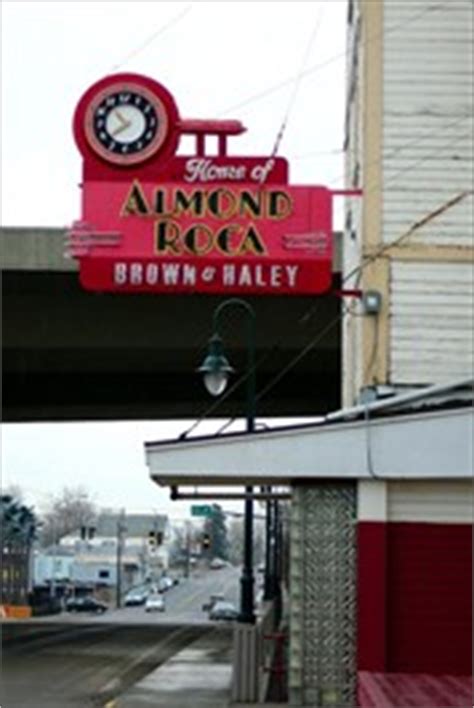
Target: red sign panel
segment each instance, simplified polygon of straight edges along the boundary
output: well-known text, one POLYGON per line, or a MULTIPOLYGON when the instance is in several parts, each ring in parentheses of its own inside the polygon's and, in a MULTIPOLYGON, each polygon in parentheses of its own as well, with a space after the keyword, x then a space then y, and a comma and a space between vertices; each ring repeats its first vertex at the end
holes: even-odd
POLYGON ((76 108, 74 131, 77 144, 84 157, 82 218, 69 233, 69 251, 80 262, 80 281, 84 288, 96 291, 125 292, 259 294, 313 294, 325 292, 332 286, 332 192, 324 187, 288 186, 288 165, 284 158, 227 156, 227 138, 246 131, 239 121, 184 120, 180 118, 174 99, 165 88, 150 78, 132 74, 117 74, 101 80, 87 90, 76 108), (175 156, 182 134, 195 135, 196 155, 175 156), (218 141, 218 155, 206 155, 206 138, 210 134, 218 141))
MULTIPOLYGON (((191 184, 199 183, 204 184, 227 182, 233 184, 239 183, 268 184, 288 184, 288 163, 284 158, 250 157, 202 156, 177 156, 163 163, 148 163, 135 168, 132 175, 141 181, 170 182, 180 182, 185 181, 191 184)), ((83 177, 85 181, 122 181, 128 176, 123 170, 119 170, 114 166, 90 160, 84 163, 83 177)))
POLYGON ((332 197, 327 189, 319 187, 268 186, 216 184, 206 186, 181 183, 163 185, 143 184, 136 180, 130 184, 93 182, 84 185, 83 215, 86 223, 93 226, 90 234, 85 229, 73 232, 72 245, 81 261, 80 278, 83 287, 93 290, 124 292, 274 293, 319 293, 329 289, 331 282, 332 247, 331 213, 332 197))

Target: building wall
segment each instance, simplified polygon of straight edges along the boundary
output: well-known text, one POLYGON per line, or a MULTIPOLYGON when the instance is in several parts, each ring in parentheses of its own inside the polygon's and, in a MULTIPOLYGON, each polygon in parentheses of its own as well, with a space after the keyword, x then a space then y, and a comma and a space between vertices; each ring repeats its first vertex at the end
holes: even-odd
POLYGON ((470 481, 441 481, 359 482, 358 519, 358 669, 367 671, 468 675, 472 672, 472 515, 473 489, 470 481))
POLYGON ((58 553, 56 556, 36 551, 34 559, 34 584, 40 585, 52 580, 58 580, 71 579, 73 576, 73 565, 74 559, 72 555, 66 556, 62 556, 58 553))
MULTIPOLYGON (((473 347, 473 253, 472 154, 473 73, 472 50, 473 7, 471 2, 432 3, 428 0, 405 2, 359 0, 353 2, 349 34, 358 44, 358 51, 353 49, 350 72, 354 86, 348 96, 346 155, 347 185, 364 188, 363 205, 359 210, 351 199, 347 201, 345 274, 363 266, 349 284, 382 292, 382 313, 377 317, 365 317, 358 302, 352 302, 343 327, 344 405, 353 404, 363 386, 386 383, 399 389, 472 377, 473 347)), ((359 490, 358 557, 358 668, 373 671, 397 671, 471 673, 471 647, 472 491, 468 483, 448 481, 453 470, 447 469, 445 482, 360 483, 359 490)))
POLYGON ((73 579, 75 583, 100 584, 111 586, 115 586, 117 582, 116 560, 110 561, 104 558, 102 561, 93 561, 86 559, 75 559, 73 567, 73 579))
POLYGON ((364 316, 359 302, 349 303, 343 329, 343 405, 352 405, 364 386, 387 383, 399 388, 438 383, 472 375, 473 345, 472 317, 473 245, 473 169, 472 158, 473 70, 472 51, 473 5, 466 0, 434 4, 429 0, 403 2, 358 0, 351 3, 348 30, 350 56, 346 126, 346 186, 362 186, 364 193, 361 207, 353 199, 347 200, 344 266, 345 276, 362 264, 362 268, 346 284, 381 291, 383 307, 379 316, 364 316))
POLYGON ((0 604, 8 604, 23 605, 27 604, 27 595, 31 585, 30 574, 30 548, 29 544, 17 543, 4 543, 2 538, 0 561, 1 559, 0 568, 1 573, 0 580, 0 604))
POLYGON ((356 545, 355 541, 356 487, 354 482, 333 481, 294 486, 291 510, 290 569, 290 613, 289 699, 291 705, 353 707, 355 700, 356 676, 355 633, 355 605, 356 545))
POLYGON ((471 580, 472 528, 466 524, 452 524, 405 522, 388 524, 387 535, 387 546, 388 604, 390 608, 387 624, 387 669, 392 672, 407 672, 462 675, 470 675, 472 671, 472 584, 471 580))
MULTIPOLYGON (((346 126, 346 186, 363 188, 362 206, 352 199, 346 201, 344 272, 345 286, 379 290, 383 308, 378 316, 366 316, 359 301, 347 302, 343 331, 343 405, 354 405, 363 387, 387 383, 397 390, 470 378, 473 373, 473 157, 472 134, 473 96, 473 4, 465 0, 434 4, 429 0, 351 0, 348 21, 349 72, 346 126)), ((470 674, 472 670, 472 485, 450 479, 455 470, 446 468, 446 480, 437 482, 359 483, 358 562, 358 670, 470 674)), ((417 469, 409 469, 406 475, 416 475, 417 469)))
POLYGON ((473 331, 474 305, 473 278, 474 272, 472 262, 426 261, 392 259, 390 270, 390 290, 389 297, 391 356, 389 364, 389 377, 392 382, 399 385, 414 385, 434 383, 446 383, 457 378, 467 378, 473 371, 473 331))
MULTIPOLYGON (((413 0, 409 2, 383 2, 384 43, 383 48, 383 239, 384 243, 393 243, 415 223, 453 198, 472 188, 473 155, 472 151, 473 61, 472 49, 473 35, 472 2, 457 0, 437 6, 429 0, 413 0)), ((471 194, 448 210, 419 228, 409 239, 409 245, 472 247, 472 230, 473 198, 471 194)))

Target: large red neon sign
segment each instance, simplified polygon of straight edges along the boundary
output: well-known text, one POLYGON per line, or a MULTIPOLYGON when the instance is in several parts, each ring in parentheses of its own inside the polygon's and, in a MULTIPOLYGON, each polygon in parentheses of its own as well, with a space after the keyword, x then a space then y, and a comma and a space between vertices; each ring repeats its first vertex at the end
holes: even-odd
POLYGON ((245 131, 239 121, 205 121, 180 119, 174 100, 164 87, 149 78, 123 73, 103 79, 89 89, 78 104, 74 122, 75 138, 84 159, 82 194, 82 217, 69 232, 69 251, 79 261, 81 286, 92 291, 126 292, 260 294, 308 294, 326 292, 332 285, 332 191, 322 187, 288 185, 288 163, 282 158, 227 156, 227 138, 245 131), (176 156, 179 136, 186 133, 196 135, 196 155, 176 156), (218 136, 218 155, 206 156, 205 139, 208 134, 218 136))

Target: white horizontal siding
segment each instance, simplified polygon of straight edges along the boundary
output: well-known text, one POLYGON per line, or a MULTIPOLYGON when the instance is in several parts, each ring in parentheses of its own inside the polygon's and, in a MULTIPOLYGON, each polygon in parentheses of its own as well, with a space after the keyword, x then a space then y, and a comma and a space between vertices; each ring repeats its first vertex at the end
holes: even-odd
POLYGON ((441 523, 473 523, 473 487, 471 481, 451 481, 433 482, 405 481, 403 482, 390 482, 388 486, 387 505, 388 521, 397 522, 403 521, 441 523))
MULTIPOLYGON (((419 244, 443 246, 470 247, 474 246, 473 231, 474 227, 473 220, 474 203, 472 195, 464 198, 463 203, 453 207, 443 216, 437 217, 421 226, 406 239, 402 239, 403 245, 412 245, 419 244)), ((394 185, 391 192, 392 199, 387 199, 385 194, 385 211, 388 215, 384 223, 384 241, 394 243, 408 233, 414 225, 418 223, 431 213, 444 205, 462 191, 440 194, 439 200, 434 199, 437 203, 436 207, 427 206, 423 207, 411 201, 411 192, 407 185, 404 189, 397 189, 394 185)), ((418 188, 413 184, 413 189, 418 188)))
POLYGON ((404 116, 402 122, 396 114, 384 116, 384 135, 386 142, 384 146, 384 154, 390 157, 391 151, 398 152, 404 151, 411 155, 414 148, 421 152, 431 147, 430 154, 434 154, 440 143, 440 129, 442 133, 442 138, 444 142, 452 141, 454 143, 455 139, 462 133, 470 134, 472 139, 472 115, 465 112, 459 115, 447 116, 443 118, 436 115, 432 115, 427 112, 422 118, 418 115, 404 116))
POLYGON ((470 263, 420 263, 392 261, 391 266, 390 321, 390 382, 396 385, 442 383, 455 379, 472 376, 474 372, 473 327, 473 288, 474 266, 470 263))
MULTIPOLYGON (((390 243, 395 241, 413 225, 458 195, 473 189, 473 145, 472 134, 473 94, 473 68, 472 47, 473 4, 462 0, 453 0, 448 3, 434 3, 430 0, 408 2, 384 0, 383 189, 383 241, 390 243)), ((412 244, 473 246, 473 198, 468 196, 418 229, 409 239, 412 244)))

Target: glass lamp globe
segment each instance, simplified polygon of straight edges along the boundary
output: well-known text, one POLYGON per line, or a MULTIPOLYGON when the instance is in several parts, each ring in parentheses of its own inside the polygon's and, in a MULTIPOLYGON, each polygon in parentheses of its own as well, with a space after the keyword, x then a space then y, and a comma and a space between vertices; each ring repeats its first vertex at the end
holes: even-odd
POLYGON ((219 370, 215 371, 209 371, 204 374, 204 383, 209 393, 213 396, 218 396, 222 394, 227 386, 228 378, 228 374, 226 371, 219 370))
POLYGON ((229 375, 233 370, 223 352, 222 341, 218 335, 214 335, 209 342, 208 353, 203 363, 197 371, 204 375, 204 383, 209 393, 214 396, 220 396, 226 388, 229 375))

